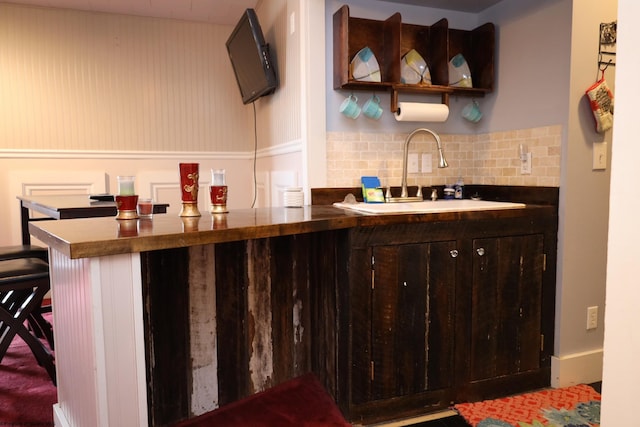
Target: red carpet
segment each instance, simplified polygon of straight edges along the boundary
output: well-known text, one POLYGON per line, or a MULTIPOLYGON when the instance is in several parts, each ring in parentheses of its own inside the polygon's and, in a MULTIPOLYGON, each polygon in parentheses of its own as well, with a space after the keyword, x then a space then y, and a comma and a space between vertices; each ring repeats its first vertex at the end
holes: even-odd
POLYGON ((307 374, 279 384, 274 387, 229 404, 211 412, 189 420, 178 423, 175 427, 348 427, 352 426, 343 417, 337 406, 318 380, 313 374, 307 374))
POLYGON ((0 426, 24 427, 43 426, 53 426, 53 404, 57 402, 57 392, 45 369, 39 366, 29 348, 20 337, 15 337, 0 365, 0 426))
POLYGON ((557 426, 577 426, 592 427, 599 426, 600 420, 600 394, 589 386, 584 384, 570 387, 557 389, 549 389, 533 393, 528 393, 500 399, 454 405, 454 409, 473 427, 538 427, 550 425, 557 426))

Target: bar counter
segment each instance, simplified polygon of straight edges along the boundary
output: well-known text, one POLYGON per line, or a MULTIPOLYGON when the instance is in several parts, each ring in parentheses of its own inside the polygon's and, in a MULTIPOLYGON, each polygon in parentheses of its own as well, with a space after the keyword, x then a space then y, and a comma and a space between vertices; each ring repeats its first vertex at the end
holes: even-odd
POLYGON ((446 227, 459 220, 509 218, 526 223, 531 219, 556 216, 557 206, 531 205, 518 209, 452 213, 367 215, 337 208, 328 204, 290 208, 268 208, 233 210, 226 214, 202 213, 202 217, 186 218, 170 215, 155 215, 152 220, 116 220, 112 218, 95 218, 29 223, 30 233, 49 246, 58 384, 58 403, 53 407, 56 427, 113 426, 164 426, 206 412, 310 371, 315 373, 337 401, 343 379, 335 375, 338 351, 346 345, 340 331, 337 289, 347 289, 349 230, 358 227, 408 223, 441 222, 446 227))
POLYGON ((550 206, 540 205, 529 205, 525 208, 494 211, 475 211, 428 214, 394 214, 374 215, 345 210, 328 205, 296 208, 266 208, 234 210, 225 214, 203 213, 201 217, 181 217, 170 215, 155 215, 152 220, 116 220, 112 218, 93 218, 29 224, 30 233, 46 244, 72 259, 85 258, 183 247, 307 233, 356 227, 400 223, 411 223, 437 221, 449 221, 530 215, 535 211, 546 215, 554 209, 550 206))

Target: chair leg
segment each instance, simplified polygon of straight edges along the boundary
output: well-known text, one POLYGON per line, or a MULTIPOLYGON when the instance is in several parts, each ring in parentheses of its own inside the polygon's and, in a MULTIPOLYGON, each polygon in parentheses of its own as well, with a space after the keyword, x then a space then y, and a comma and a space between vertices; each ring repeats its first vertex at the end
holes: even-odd
POLYGON ((12 290, 5 292, 0 300, 0 362, 1 362, 16 333, 14 329, 15 319, 18 316, 24 301, 27 298, 31 291, 23 289, 21 290, 12 290))
POLYGON ((46 338, 48 344, 51 350, 55 350, 54 343, 53 333, 53 329, 50 323, 46 320, 45 320, 40 311, 36 309, 33 313, 32 312, 27 320, 31 329, 37 338, 46 338))
POLYGON ((20 336, 30 348, 38 363, 45 368, 55 386, 56 384, 55 361, 52 354, 38 338, 31 334, 25 325, 26 321, 31 314, 33 310, 37 308, 41 301, 47 290, 42 287, 36 287, 35 289, 19 290, 13 290, 9 299, 5 295, 2 299, 3 303, 0 307, 0 322, 3 326, 2 334, 0 334, 0 363, 3 358, 11 342, 16 335, 20 336))

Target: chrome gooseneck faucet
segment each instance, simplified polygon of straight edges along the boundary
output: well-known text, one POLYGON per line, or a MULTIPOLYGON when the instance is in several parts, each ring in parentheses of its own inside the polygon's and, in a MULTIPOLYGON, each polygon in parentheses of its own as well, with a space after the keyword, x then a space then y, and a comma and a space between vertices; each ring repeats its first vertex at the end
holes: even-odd
POLYGON ((429 129, 425 128, 418 128, 410 133, 405 140, 404 145, 403 170, 401 189, 401 195, 400 199, 408 198, 407 179, 408 151, 409 144, 413 137, 417 134, 423 132, 429 133, 435 138, 437 145, 439 156, 439 168, 444 168, 448 167, 448 164, 444 156, 444 155, 440 138, 436 133, 429 129))

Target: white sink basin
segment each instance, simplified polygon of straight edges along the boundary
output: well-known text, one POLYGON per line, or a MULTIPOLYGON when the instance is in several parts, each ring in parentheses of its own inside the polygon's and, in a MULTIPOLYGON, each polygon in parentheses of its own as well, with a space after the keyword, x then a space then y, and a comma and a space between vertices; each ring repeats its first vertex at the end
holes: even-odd
POLYGON ((393 213, 432 213, 485 210, 505 209, 524 208, 526 204, 518 203, 463 199, 463 200, 453 199, 455 200, 445 200, 414 202, 396 203, 364 203, 360 202, 356 204, 338 203, 334 203, 334 206, 345 209, 366 213, 376 214, 393 213))

